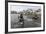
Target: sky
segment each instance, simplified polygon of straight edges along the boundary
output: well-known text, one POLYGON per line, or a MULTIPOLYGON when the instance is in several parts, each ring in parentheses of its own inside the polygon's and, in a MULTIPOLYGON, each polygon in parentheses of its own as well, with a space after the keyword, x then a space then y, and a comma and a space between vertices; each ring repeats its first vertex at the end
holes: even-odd
POLYGON ((39 6, 33 6, 21 5, 11 5, 11 11, 15 11, 19 12, 24 10, 31 9, 36 10, 42 8, 39 6))

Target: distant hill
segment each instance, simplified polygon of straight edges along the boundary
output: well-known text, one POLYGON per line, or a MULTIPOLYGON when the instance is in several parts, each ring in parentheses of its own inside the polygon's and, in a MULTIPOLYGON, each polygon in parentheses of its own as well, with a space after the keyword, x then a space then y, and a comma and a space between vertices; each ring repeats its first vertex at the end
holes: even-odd
POLYGON ((17 14, 17 11, 11 11, 11 14, 17 14))

